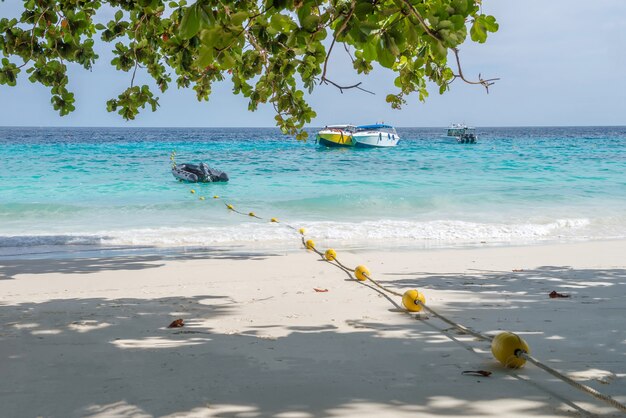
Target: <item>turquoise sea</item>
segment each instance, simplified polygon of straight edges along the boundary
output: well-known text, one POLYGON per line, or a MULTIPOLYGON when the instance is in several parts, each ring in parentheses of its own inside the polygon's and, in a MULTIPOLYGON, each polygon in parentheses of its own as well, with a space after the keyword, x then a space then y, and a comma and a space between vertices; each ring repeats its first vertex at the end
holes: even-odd
POLYGON ((343 248, 412 248, 487 245, 531 244, 536 242, 626 238, 626 127, 593 127, 539 128, 478 128, 479 143, 465 146, 442 136, 446 129, 400 128, 401 143, 394 149, 321 149, 313 140, 298 142, 275 129, 9 128, 0 128, 0 256, 117 247, 179 248, 184 247, 287 249, 296 247, 298 237, 290 228, 226 211, 225 202, 246 213, 252 211, 262 217, 274 217, 306 229, 320 244, 343 248), (231 182, 193 185, 177 182, 170 173, 170 154, 175 149, 178 163, 203 161, 230 174, 231 182))

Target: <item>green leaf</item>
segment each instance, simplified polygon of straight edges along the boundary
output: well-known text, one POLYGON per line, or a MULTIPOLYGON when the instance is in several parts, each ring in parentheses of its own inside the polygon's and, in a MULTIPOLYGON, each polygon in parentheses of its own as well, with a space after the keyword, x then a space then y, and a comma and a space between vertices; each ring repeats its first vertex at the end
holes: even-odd
POLYGON ((220 63, 221 63, 223 67, 221 68, 232 68, 235 64, 236 62, 232 54, 227 51, 223 51, 221 55, 220 56, 220 63))
POLYGON ((380 42, 377 46, 377 51, 378 61, 383 67, 390 68, 392 67, 395 61, 395 57, 390 50, 383 46, 380 42))
POLYGON ((363 20, 368 17, 368 15, 372 14, 374 10, 374 7, 371 2, 368 1, 364 2, 363 1, 358 3, 355 7, 354 15, 360 20, 363 20))
POLYGON ((476 42, 483 43, 486 41, 487 35, 484 27, 481 22, 477 19, 478 20, 475 20, 470 30, 471 39, 476 42))
POLYGON ((363 59, 367 61, 373 61, 377 60, 378 57, 376 45, 377 44, 372 41, 367 43, 362 46, 362 49, 363 59))
POLYGON ((358 24, 358 28, 362 33, 366 35, 370 35, 373 32, 379 29, 380 27, 377 23, 368 21, 363 21, 358 24))
POLYGON ((231 22, 233 25, 240 26, 249 16, 248 12, 242 11, 231 15, 231 22))
POLYGON ((320 20, 319 16, 313 15, 307 15, 301 22, 302 28, 307 31, 310 32, 317 30, 320 20))
POLYGON ((441 60, 445 60, 447 56, 448 51, 446 47, 444 46, 442 42, 432 40, 431 45, 431 50, 437 59, 441 60))
POLYGON ((181 22, 179 31, 180 35, 183 39, 189 39, 196 35, 200 29, 201 19, 198 12, 198 8, 194 5, 187 8, 181 22))
POLYGON ((214 50, 212 46, 203 45, 199 51, 198 59, 196 61, 197 65, 202 68, 206 67, 214 62, 214 50))
POLYGON ((496 21, 495 17, 488 15, 490 16, 485 16, 483 21, 485 27, 487 31, 491 32, 495 32, 499 29, 499 25, 496 22, 496 21))
POLYGON ((400 52, 399 48, 395 40, 390 34, 385 34, 383 38, 384 42, 385 49, 388 49, 391 54, 395 56, 399 56, 400 52))
POLYGON ((487 38, 487 32, 495 32, 500 28, 493 16, 485 15, 478 15, 475 19, 470 30, 471 37, 475 42, 484 43, 487 38))

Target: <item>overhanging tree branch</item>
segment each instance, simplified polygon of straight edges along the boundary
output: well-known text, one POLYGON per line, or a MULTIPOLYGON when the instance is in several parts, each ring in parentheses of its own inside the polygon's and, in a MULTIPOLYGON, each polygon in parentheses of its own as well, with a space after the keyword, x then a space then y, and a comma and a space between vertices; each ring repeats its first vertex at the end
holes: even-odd
MULTIPOLYGON (((454 54, 457 66, 458 73, 454 75, 452 79, 447 84, 451 84, 455 79, 459 78, 468 84, 481 85, 486 88, 487 94, 489 91, 489 86, 493 85, 500 78, 483 79, 479 73, 479 80, 477 81, 468 80, 463 74, 459 54, 459 49, 455 47, 453 48, 449 48, 454 54)), ((424 29, 425 33, 433 39, 443 44, 443 40, 428 26, 425 20, 410 2, 409 0, 403 0, 413 15, 418 21, 421 27, 424 29)), ((482 7, 482 3, 478 4, 482 7)))
POLYGON ((375 95, 375 93, 371 91, 365 89, 359 86, 363 83, 360 82, 356 84, 348 86, 342 86, 332 81, 327 78, 325 78, 321 81, 325 84, 330 84, 338 88, 343 95, 343 90, 346 90, 355 88, 370 94, 375 95))
MULTIPOLYGON (((332 41, 327 53, 323 66, 323 70, 320 81, 320 84, 330 84, 338 88, 343 95, 343 90, 351 89, 355 88, 362 91, 372 94, 375 94, 368 90, 364 89, 360 87, 361 82, 350 86, 341 86, 334 82, 330 80, 326 77, 327 71, 327 66, 334 46, 338 38, 341 34, 346 28, 350 19, 353 15, 355 10, 356 2, 357 1, 353 0, 351 4, 351 7, 346 17, 341 26, 335 33, 332 41)), ((346 46, 346 51, 348 51, 346 46)))
POLYGON ((498 26, 494 17, 482 14, 480 0, 468 0, 467 7, 447 9, 445 19, 441 15, 442 6, 457 0, 342 1, 320 0, 272 1, 266 8, 256 0, 217 0, 213 1, 151 0, 132 1, 108 0, 39 0, 24 1, 19 19, 0 18, 0 85, 14 86, 23 66, 31 81, 51 88, 52 105, 62 116, 75 110, 73 94, 67 90, 69 64, 76 63, 89 70, 97 58, 95 42, 112 45, 114 58, 110 63, 119 71, 130 72, 130 87, 106 104, 109 111, 116 111, 126 119, 133 119, 147 103, 154 109, 159 105, 149 85, 135 86, 136 78, 144 67, 161 91, 167 90, 171 71, 175 74, 178 87, 195 89, 198 99, 209 99, 212 83, 223 80, 230 73, 234 93, 249 97, 249 109, 254 112, 261 103, 269 103, 275 108, 277 125, 285 132, 304 138, 302 127, 317 115, 307 103, 303 86, 310 91, 322 84, 333 86, 341 92, 354 88, 374 95, 359 82, 342 84, 330 79, 330 58, 337 43, 342 43, 356 72, 367 74, 377 63, 397 74, 393 84, 399 88, 398 94, 387 94, 386 101, 394 108, 399 108, 410 94, 416 93, 422 101, 428 96, 429 80, 445 93, 450 82, 458 78, 469 84, 478 84, 488 89, 497 78, 472 80, 462 70, 458 47, 468 36, 467 22, 471 22, 471 40, 484 43, 488 32, 497 32, 498 26), (113 9, 115 17, 105 24, 97 22, 96 13, 103 6, 113 9), (454 55, 454 63, 450 62, 450 49, 454 55), (11 61, 19 58, 20 68, 11 61), (327 32, 333 38, 325 43, 327 32))
POLYGON ((477 85, 481 85, 486 88, 487 94, 489 91, 489 87, 495 83, 493 82, 500 80, 500 78, 483 79, 480 73, 478 77, 478 81, 474 81, 466 79, 463 73, 460 61, 458 48, 452 48, 457 64, 458 74, 454 74, 454 77, 448 84, 452 83, 456 78, 459 78, 465 82, 465 83, 477 85))

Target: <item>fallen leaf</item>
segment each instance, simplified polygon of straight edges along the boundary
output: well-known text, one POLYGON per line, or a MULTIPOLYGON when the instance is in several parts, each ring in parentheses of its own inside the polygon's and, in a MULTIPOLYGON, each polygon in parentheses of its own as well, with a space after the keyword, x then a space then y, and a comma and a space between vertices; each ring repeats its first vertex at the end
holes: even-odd
POLYGON ((478 376, 489 377, 492 373, 492 372, 484 370, 471 370, 469 371, 463 371, 462 374, 467 375, 478 376))
POLYGON ((171 324, 167 327, 170 328, 174 328, 183 327, 184 325, 184 321, 181 317, 180 319, 177 319, 170 323, 171 324))
POLYGON ((570 295, 559 293, 555 291, 553 291, 549 293, 549 297, 552 298, 569 298, 570 296, 570 295))
POLYGON ((328 289, 314 288, 314 291, 317 292, 328 292, 328 289))

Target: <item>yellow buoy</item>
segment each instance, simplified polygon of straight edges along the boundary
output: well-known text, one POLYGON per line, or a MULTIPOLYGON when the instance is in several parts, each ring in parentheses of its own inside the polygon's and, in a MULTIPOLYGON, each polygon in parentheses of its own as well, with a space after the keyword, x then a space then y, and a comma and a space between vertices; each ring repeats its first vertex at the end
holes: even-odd
POLYGON ((218 195, 214 195, 213 197, 214 199, 218 199, 220 197, 218 195))
POLYGON ((271 218, 271 222, 278 223, 278 219, 276 218, 271 218))
POLYGON ((334 261, 336 258, 336 254, 335 250, 331 249, 327 249, 325 252, 325 256, 326 260, 330 261, 334 261))
POLYGON ((306 229, 305 228, 301 228, 300 227, 299 232, 301 235, 305 235, 306 231, 306 229))
POLYGON ((495 337, 492 341, 491 350, 495 358, 503 365, 510 368, 522 368, 526 362, 525 358, 516 356, 518 353, 523 352, 530 354, 530 350, 528 344, 520 337, 518 335, 511 332, 502 332, 495 337))
POLYGON ((191 194, 195 194, 195 190, 193 189, 191 189, 190 192, 191 194))
POLYGON ((418 312, 422 310, 422 304, 425 304, 426 302, 424 294, 415 289, 412 289, 405 292, 402 297, 402 302, 406 309, 412 312, 418 312))
POLYGON ((358 265, 355 270, 355 274, 356 278, 360 281, 365 281, 370 276, 370 272, 367 267, 363 265, 358 265))
POLYGON ((227 204, 227 208, 230 210, 234 210, 234 208, 231 204, 227 204))
POLYGON ((310 239, 305 242, 305 244, 306 248, 310 250, 314 248, 315 248, 315 244, 313 240, 310 239))
POLYGON ((256 216, 254 212, 250 212, 249 215, 251 217, 255 217, 256 216))
POLYGON ((205 200, 205 197, 200 197, 199 200, 205 200))

